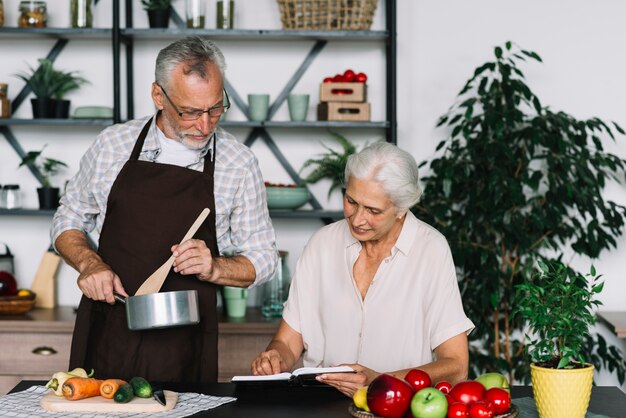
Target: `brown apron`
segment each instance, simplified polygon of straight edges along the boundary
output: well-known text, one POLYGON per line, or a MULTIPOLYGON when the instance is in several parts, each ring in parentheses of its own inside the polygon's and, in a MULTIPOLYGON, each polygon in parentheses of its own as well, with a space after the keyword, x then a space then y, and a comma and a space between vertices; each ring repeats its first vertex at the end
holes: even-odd
MULTIPOLYGON (((214 257, 219 255, 216 237, 214 186, 215 136, 213 140, 213 161, 206 155, 203 173, 174 165, 142 161, 138 159, 151 123, 150 119, 139 136, 130 157, 118 175, 109 194, 105 219, 100 236, 98 254, 118 274, 127 293, 132 296, 147 277, 171 256, 170 247, 180 241, 203 208, 208 207, 212 211, 194 237, 205 241, 214 257)), ((73 336, 69 368, 82 367, 88 370, 93 368, 97 378, 119 378, 127 380, 135 376, 141 376, 151 381, 170 382, 215 382, 217 378, 217 331, 216 286, 199 280, 195 276, 184 276, 171 270, 160 292, 195 289, 199 292, 200 324, 155 330, 132 331, 128 329, 124 305, 117 303, 113 305, 81 297, 73 336)))

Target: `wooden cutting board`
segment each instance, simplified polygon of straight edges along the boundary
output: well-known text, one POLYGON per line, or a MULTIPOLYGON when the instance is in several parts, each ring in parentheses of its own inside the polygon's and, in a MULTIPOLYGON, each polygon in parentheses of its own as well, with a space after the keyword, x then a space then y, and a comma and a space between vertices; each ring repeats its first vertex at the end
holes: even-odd
POLYGON ((48 411, 61 412, 84 412, 103 413, 107 412, 130 413, 138 413, 161 412, 173 409, 178 399, 178 393, 165 390, 166 405, 162 406, 154 398, 144 398, 134 397, 129 403, 117 403, 112 399, 107 399, 100 396, 73 401, 57 396, 51 392, 44 395, 40 403, 42 408, 48 411))

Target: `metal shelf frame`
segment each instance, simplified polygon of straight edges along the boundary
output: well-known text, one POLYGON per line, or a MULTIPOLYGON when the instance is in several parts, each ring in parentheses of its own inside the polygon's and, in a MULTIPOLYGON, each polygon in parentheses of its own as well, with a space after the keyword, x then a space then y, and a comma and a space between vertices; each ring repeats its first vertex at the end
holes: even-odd
MULTIPOLYGON (((374 128, 385 130, 387 141, 397 144, 397 110, 396 106, 397 46, 396 0, 385 0, 385 31, 322 31, 278 30, 224 30, 186 29, 184 20, 171 8, 171 18, 176 28, 144 29, 133 28, 132 15, 132 0, 125 0, 126 29, 118 29, 126 49, 126 71, 128 120, 134 118, 133 75, 133 48, 135 39, 174 39, 189 35, 202 35, 217 40, 266 41, 303 40, 314 40, 314 44, 304 59, 270 106, 268 113, 268 122, 250 122, 249 108, 232 84, 225 80, 225 87, 232 101, 243 113, 249 121, 224 121, 219 124, 224 127, 251 128, 243 144, 251 147, 258 139, 262 140, 295 183, 303 181, 269 133, 269 129, 280 128, 374 128), (272 117, 307 70, 329 41, 370 42, 374 41, 385 42, 386 99, 386 120, 378 122, 291 122, 271 121, 272 117)), ((309 201, 313 209, 307 216, 320 217, 326 224, 338 219, 334 211, 332 216, 326 211, 312 194, 309 201)), ((294 211, 293 218, 302 217, 303 211, 294 211)), ((114 20, 119 19, 119 15, 114 16, 114 20)), ((272 216, 280 216, 275 211, 272 216)))

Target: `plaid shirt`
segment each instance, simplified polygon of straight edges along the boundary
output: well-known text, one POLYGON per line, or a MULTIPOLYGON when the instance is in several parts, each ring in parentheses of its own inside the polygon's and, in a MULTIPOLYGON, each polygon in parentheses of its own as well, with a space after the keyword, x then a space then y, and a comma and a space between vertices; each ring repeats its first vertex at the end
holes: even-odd
MULTIPOLYGON (((233 254, 245 256, 254 265, 256 273, 255 287, 271 278, 278 261, 274 230, 268 212, 262 176, 256 158, 250 149, 241 144, 230 134, 218 127, 216 131, 217 160, 215 166, 215 195, 217 241, 220 252, 228 251, 233 254)), ((104 222, 109 192, 120 171, 130 156, 133 147, 148 117, 114 125, 103 130, 81 159, 79 171, 68 184, 60 206, 54 216, 51 234, 53 244, 62 232, 73 229, 89 233, 95 230, 99 234, 104 222)), ((156 114, 145 140, 139 160, 155 162, 161 151, 157 137, 156 114)), ((201 172, 204 165, 204 157, 208 154, 212 158, 213 138, 203 149, 199 150, 197 162, 187 167, 201 172)))

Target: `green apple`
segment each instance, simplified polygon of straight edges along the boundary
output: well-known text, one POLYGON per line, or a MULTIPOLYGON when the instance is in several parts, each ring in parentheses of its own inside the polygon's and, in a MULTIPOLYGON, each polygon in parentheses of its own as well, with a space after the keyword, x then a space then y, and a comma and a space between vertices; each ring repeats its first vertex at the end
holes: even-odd
POLYGON ((493 372, 489 373, 485 373, 474 380, 479 382, 485 386, 486 390, 496 387, 496 388, 500 388, 510 392, 508 379, 503 375, 499 373, 493 372))
POLYGON ((420 390, 414 394, 411 403, 411 411, 414 418, 445 418, 447 414, 448 404, 445 394, 438 390, 432 387, 428 387, 420 390))

